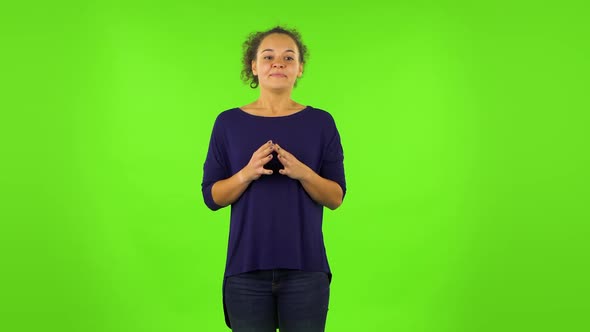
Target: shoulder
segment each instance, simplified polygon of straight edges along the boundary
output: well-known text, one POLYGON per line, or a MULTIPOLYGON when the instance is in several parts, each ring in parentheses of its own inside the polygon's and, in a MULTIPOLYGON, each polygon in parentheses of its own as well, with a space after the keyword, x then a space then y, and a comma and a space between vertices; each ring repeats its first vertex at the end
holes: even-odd
POLYGON ((309 115, 317 119, 333 122, 334 121, 333 117, 330 112, 327 111, 323 109, 314 107, 312 106, 308 106, 307 112, 308 110, 309 115))
POLYGON ((240 109, 236 107, 237 108, 233 108, 225 110, 218 114, 215 119, 215 127, 230 125, 233 123, 241 121, 240 120, 242 111, 240 111, 240 109))
POLYGON ((240 123, 241 118, 240 113, 241 111, 237 108, 233 108, 231 109, 225 110, 218 114, 215 119, 213 123, 213 127, 212 131, 214 136, 224 135, 224 133, 233 128, 240 123))
POLYGON ((239 116, 241 112, 239 108, 237 107, 229 109, 223 111, 217 115, 216 120, 230 120, 239 116))
POLYGON ((308 106, 308 112, 310 120, 323 125, 323 126, 331 128, 336 126, 334 118, 331 113, 323 109, 314 107, 312 106, 308 106))

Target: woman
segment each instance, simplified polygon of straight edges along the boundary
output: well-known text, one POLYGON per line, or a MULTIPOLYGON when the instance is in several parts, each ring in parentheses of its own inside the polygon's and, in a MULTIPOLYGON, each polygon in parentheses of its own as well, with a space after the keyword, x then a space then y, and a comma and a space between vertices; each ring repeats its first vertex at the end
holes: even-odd
POLYGON ((242 77, 253 88, 260 87, 260 96, 254 103, 222 112, 215 121, 204 168, 202 191, 206 205, 214 211, 231 204, 230 230, 223 291, 226 324, 234 331, 269 331, 304 332, 324 331, 328 306, 331 275, 323 242, 322 225, 323 206, 334 209, 340 206, 346 192, 342 148, 339 134, 332 116, 328 112, 298 103, 291 99, 291 93, 296 81, 303 73, 306 49, 297 31, 276 27, 270 30, 253 34, 244 44, 244 66, 242 77))

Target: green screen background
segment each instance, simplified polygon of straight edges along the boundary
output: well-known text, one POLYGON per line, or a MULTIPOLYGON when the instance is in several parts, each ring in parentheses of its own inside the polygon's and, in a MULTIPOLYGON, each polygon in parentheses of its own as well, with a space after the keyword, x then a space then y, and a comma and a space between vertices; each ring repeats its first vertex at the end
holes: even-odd
POLYGON ((334 116, 344 145, 348 192, 341 208, 325 212, 324 237, 334 276, 326 331, 581 331, 590 329, 589 217, 588 88, 588 11, 583 3, 497 2, 483 3, 437 2, 328 2, 303 0, 295 2, 239 3, 183 1, 32 3, 18 7, 2 4, 2 129, 0 267, 0 331, 227 331, 223 319, 221 289, 228 233, 229 208, 211 213, 203 203, 200 186, 208 139, 217 113, 253 101, 258 93, 240 82, 241 45, 248 33, 283 24, 299 29, 311 51, 304 75, 292 95, 298 102, 327 110, 334 116))

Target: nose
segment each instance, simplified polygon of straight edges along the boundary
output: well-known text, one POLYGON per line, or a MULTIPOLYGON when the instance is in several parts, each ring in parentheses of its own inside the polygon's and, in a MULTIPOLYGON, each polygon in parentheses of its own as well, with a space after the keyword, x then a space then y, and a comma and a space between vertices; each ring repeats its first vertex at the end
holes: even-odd
POLYGON ((278 61, 277 61, 273 63, 272 67, 275 68, 284 68, 285 66, 282 62, 278 61))

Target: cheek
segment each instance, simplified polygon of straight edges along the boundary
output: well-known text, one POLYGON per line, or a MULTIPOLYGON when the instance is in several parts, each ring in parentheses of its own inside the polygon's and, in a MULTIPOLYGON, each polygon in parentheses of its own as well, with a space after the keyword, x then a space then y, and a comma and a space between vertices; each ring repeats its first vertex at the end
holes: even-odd
POLYGON ((268 63, 261 62, 263 63, 258 63, 257 65, 257 69, 259 72, 263 72, 268 70, 269 66, 270 67, 268 63))

